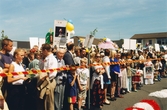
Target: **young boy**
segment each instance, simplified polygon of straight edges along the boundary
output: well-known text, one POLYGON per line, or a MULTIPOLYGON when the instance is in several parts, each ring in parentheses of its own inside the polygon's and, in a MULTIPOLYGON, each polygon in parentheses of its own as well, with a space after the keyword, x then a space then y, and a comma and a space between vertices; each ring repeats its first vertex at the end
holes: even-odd
POLYGON ((89 69, 86 67, 87 63, 87 58, 85 57, 81 59, 80 62, 80 66, 82 67, 78 68, 77 68, 76 72, 78 76, 77 78, 78 82, 79 91, 78 96, 78 109, 81 110, 82 102, 83 99, 85 102, 86 96, 86 94, 89 87, 89 69))
MULTIPOLYGON (((64 98, 65 97, 63 106, 64 110, 73 110, 74 108, 74 104, 76 103, 77 91, 77 83, 76 85, 77 78, 76 69, 75 69, 68 71, 67 78, 67 80, 65 89, 65 93, 64 96, 65 94, 64 98), (67 106, 68 105, 70 106, 67 106)), ((72 67, 71 65, 70 67, 72 67)))

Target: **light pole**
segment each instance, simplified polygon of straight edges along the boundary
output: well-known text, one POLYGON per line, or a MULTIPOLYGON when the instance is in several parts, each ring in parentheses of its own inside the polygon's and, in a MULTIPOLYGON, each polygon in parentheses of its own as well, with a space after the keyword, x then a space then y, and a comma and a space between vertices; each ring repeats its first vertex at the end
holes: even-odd
POLYGON ((2 30, 1 34, 2 34, 1 38, 3 39, 4 37, 4 30, 2 30))

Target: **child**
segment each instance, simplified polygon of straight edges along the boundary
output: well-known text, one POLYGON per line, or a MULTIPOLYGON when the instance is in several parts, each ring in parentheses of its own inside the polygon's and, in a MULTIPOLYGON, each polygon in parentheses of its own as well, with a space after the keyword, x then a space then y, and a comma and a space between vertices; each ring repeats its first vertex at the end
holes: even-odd
POLYGON ((86 69, 87 59, 86 57, 82 58, 80 61, 80 66, 82 67, 78 68, 77 68, 76 72, 78 77, 77 77, 79 89, 78 98, 78 109, 80 110, 81 109, 82 101, 83 100, 87 99, 86 98, 86 94, 89 87, 89 70, 87 67, 86 69))
POLYGON ((133 91, 136 92, 137 92, 136 85, 137 83, 138 85, 141 81, 141 78, 140 78, 143 72, 143 71, 139 69, 141 67, 138 65, 137 64, 136 71, 132 77, 133 91))
POLYGON ((74 109, 74 105, 76 102, 77 90, 77 86, 76 82, 77 78, 76 69, 75 69, 68 71, 67 78, 67 80, 65 90, 65 92, 64 96, 65 94, 64 98, 65 96, 63 107, 65 110, 73 110, 74 109), (66 104, 67 105, 68 103, 69 107, 68 105, 69 108, 67 108, 66 104))
POLYGON ((155 69, 155 76, 157 76, 155 77, 155 80, 158 80, 159 81, 161 80, 161 77, 160 77, 162 72, 162 64, 160 60, 157 60, 156 63, 154 64, 154 69, 155 69), (158 78, 156 79, 156 78, 158 78))
MULTIPOLYGON (((132 65, 134 64, 129 63, 125 64, 127 65, 127 92, 130 93, 132 89, 132 71, 131 73, 132 65)), ((132 61, 131 57, 132 57, 130 53, 128 53, 127 58, 128 59, 125 61, 130 62, 132 61)))

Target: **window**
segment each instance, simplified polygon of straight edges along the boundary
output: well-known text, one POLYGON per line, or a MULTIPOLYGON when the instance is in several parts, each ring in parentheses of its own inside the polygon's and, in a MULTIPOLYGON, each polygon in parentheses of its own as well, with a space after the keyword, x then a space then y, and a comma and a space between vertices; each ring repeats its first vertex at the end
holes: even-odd
POLYGON ((142 39, 137 39, 137 43, 142 43, 142 39))
POLYGON ((164 46, 165 42, 163 39, 161 43, 162 44, 163 44, 164 46))
POLYGON ((167 45, 167 38, 159 38, 158 40, 157 38, 157 43, 160 45, 167 45))
POLYGON ((152 40, 149 40, 149 44, 152 45, 152 40))
POLYGON ((160 46, 161 44, 161 39, 157 39, 157 42, 160 46))

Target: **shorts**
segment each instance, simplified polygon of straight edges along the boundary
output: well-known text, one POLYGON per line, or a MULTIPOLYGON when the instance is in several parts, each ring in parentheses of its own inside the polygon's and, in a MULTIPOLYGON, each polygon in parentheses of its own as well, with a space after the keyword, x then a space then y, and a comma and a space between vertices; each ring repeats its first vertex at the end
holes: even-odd
POLYGON ((108 85, 112 83, 111 82, 109 79, 108 82, 105 82, 103 83, 108 85))
POLYGON ((118 75, 114 73, 112 74, 111 75, 111 82, 117 82, 118 78, 118 75))
POLYGON ((82 98, 86 99, 86 95, 87 91, 86 89, 87 85, 82 85, 82 89, 84 90, 80 91, 79 90, 78 97, 78 98, 82 98))
POLYGON ((75 104, 76 102, 76 96, 71 96, 73 97, 68 97, 68 103, 75 104))

